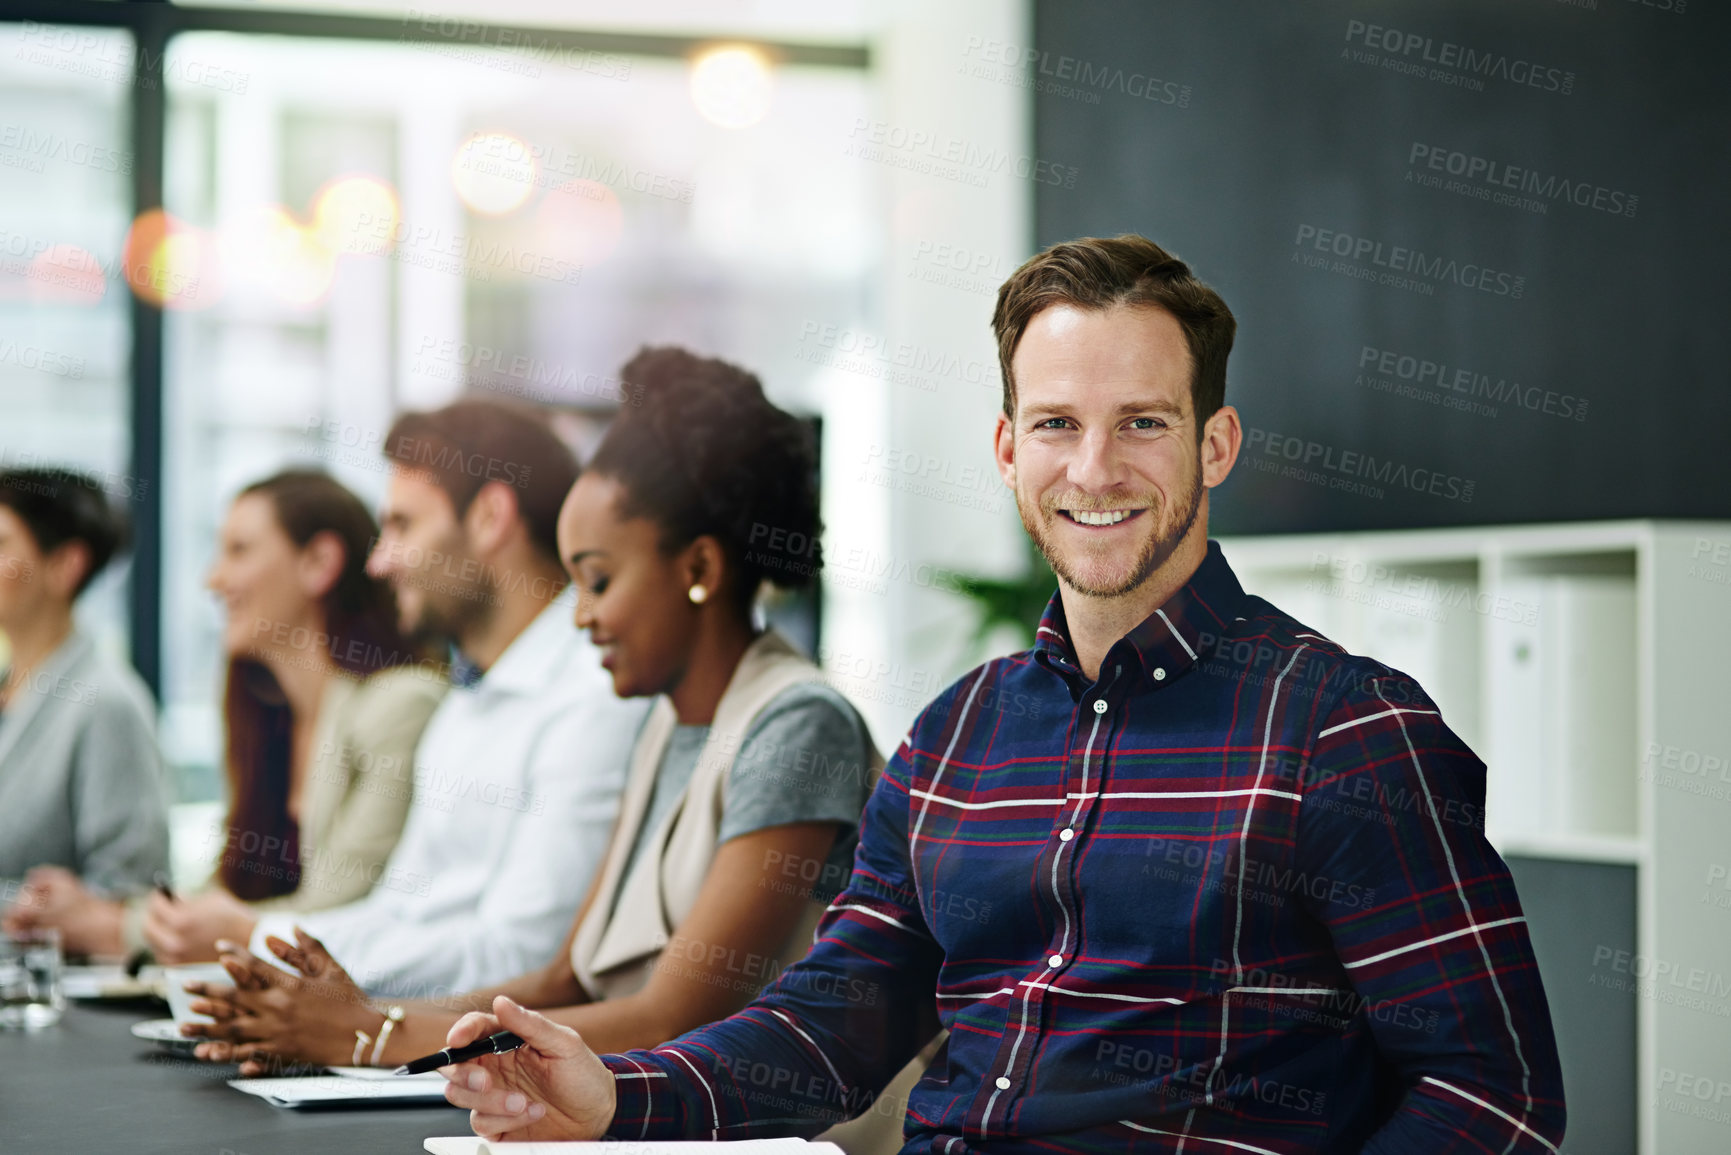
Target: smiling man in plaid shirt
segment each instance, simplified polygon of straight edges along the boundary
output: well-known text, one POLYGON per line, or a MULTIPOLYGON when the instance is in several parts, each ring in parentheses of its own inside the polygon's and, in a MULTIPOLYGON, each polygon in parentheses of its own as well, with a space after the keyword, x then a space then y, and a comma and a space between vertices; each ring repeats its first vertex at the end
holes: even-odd
POLYGON ((1509 871, 1483 837, 1484 767, 1411 677, 1343 649, 1242 588, 1207 531, 1208 491, 1226 480, 1242 442, 1238 415, 1222 402, 1235 322, 1221 298, 1153 242, 1132 236, 1060 244, 1028 261, 1000 290, 994 321, 1007 390, 995 450, 1026 527, 1060 579, 1030 650, 982 665, 949 688, 917 719, 866 808, 852 880, 827 913, 811 952, 740 1013, 653 1050, 594 1057, 575 1034, 503 1000, 452 1029, 453 1044, 504 1028, 529 1040, 523 1050, 450 1069, 449 1099, 472 1110, 477 1132, 519 1138, 746 1138, 813 1133, 864 1108, 931 1035, 929 1007, 950 1033, 906 1104, 905 1151, 1556 1152, 1564 1129, 1563 1091, 1546 1001, 1509 871))

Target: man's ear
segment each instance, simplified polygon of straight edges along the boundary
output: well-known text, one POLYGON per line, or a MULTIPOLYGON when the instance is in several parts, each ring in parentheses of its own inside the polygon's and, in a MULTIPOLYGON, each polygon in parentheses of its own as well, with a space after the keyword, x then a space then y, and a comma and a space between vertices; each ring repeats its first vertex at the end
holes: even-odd
POLYGON ((1242 429, 1238 413, 1234 407, 1227 405, 1217 410, 1205 423, 1202 443, 1200 447, 1200 461, 1204 486, 1210 488, 1217 486, 1226 479, 1234 465, 1242 443, 1242 429))
POLYGON ((1004 483, 1013 491, 1015 487, 1014 434, 1013 420, 1001 411, 997 416, 994 428, 994 456, 1004 483))
POLYGON ((515 533, 522 532, 520 512, 515 492, 501 481, 489 481, 476 493, 462 519, 462 525, 472 553, 477 556, 494 555, 505 546, 515 533))
POLYGON ((44 579, 57 598, 70 601, 90 568, 91 554, 88 544, 81 540, 73 539, 61 544, 44 555, 42 571, 44 579))

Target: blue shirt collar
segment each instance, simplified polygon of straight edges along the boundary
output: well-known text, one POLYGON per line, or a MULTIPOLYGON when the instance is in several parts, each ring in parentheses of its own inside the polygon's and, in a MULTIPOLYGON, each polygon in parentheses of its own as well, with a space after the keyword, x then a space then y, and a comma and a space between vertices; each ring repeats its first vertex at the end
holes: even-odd
MULTIPOLYGON (((1216 541, 1208 540, 1206 556, 1191 577, 1172 596, 1112 647, 1112 654, 1132 656, 1146 680, 1165 685, 1197 663, 1216 646, 1235 618, 1243 615, 1244 591, 1216 541)), ((1036 661, 1067 676, 1079 674, 1059 591, 1054 592, 1036 631, 1033 653, 1036 661)))

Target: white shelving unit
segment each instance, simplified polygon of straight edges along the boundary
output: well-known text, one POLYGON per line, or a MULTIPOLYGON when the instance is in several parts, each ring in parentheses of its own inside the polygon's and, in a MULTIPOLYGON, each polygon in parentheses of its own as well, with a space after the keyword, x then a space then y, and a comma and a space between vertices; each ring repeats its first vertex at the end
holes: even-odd
POLYGON ((1445 720, 1488 765, 1487 834, 1504 856, 1633 866, 1636 896, 1634 957, 1571 959, 1559 981, 1633 984, 1636 1028, 1636 1131, 1641 1155, 1731 1151, 1731 1096, 1717 1097, 1731 1079, 1731 755, 1731 522, 1623 521, 1412 531, 1218 539, 1244 586, 1353 652, 1366 654, 1414 676, 1439 703, 1445 720))

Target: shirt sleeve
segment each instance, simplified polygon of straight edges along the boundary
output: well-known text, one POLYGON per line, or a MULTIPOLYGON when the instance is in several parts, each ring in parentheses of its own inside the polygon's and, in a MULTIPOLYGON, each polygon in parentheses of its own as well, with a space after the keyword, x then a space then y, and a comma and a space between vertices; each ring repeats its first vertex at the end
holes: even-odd
POLYGON ((286 910, 307 911, 337 906, 363 898, 384 875, 388 859, 403 830, 412 800, 414 755, 418 741, 442 695, 442 686, 416 674, 384 672, 373 676, 383 682, 362 689, 367 696, 339 739, 354 774, 319 846, 303 848, 300 881, 294 893, 253 905, 256 911, 286 910))
POLYGON ((923 918, 911 873, 908 842, 909 776, 905 746, 890 763, 866 805, 851 879, 820 922, 814 947, 743 1011, 656 1048, 601 1057, 616 1078, 617 1104, 609 1135, 622 1139, 727 1139, 816 1134, 834 1123, 861 1113, 923 1044, 920 1009, 930 1006, 943 956, 923 918))
MULTIPOLYGON (((544 964, 555 955, 598 866, 619 807, 628 756, 642 716, 643 704, 607 699, 561 715, 543 732, 534 749, 521 808, 513 812, 506 846, 474 910, 427 920, 383 919, 373 903, 379 892, 360 902, 299 916, 273 914, 260 919, 251 941, 260 958, 265 934, 279 935, 297 922, 324 945, 365 989, 384 997, 435 997, 447 990, 468 990, 500 982, 544 964)), ((389 866, 382 886, 392 885, 389 866)))
POLYGON ((90 707, 92 713, 75 746, 71 787, 74 797, 77 872, 93 890, 118 898, 148 889, 157 873, 168 870, 167 798, 162 763, 148 706, 118 687, 106 691, 86 690, 98 695, 90 707))
POLYGON ((1402 1097, 1395 1112, 1362 1150, 1368 1154, 1431 1151, 1555 1152, 1564 1131, 1563 1088, 1548 1006, 1510 872, 1482 833, 1486 767, 1444 723, 1435 704, 1412 679, 1379 665, 1361 670, 1321 725, 1306 772, 1298 835, 1298 864, 1308 877, 1329 880, 1304 899, 1328 931, 1379 1049, 1402 1075, 1402 1097))
POLYGON ((826 861, 822 876, 830 882, 816 897, 827 902, 847 879, 855 845, 855 834, 870 787, 872 757, 864 722, 835 690, 816 683, 796 685, 776 697, 746 734, 725 786, 717 843, 767 828, 795 823, 834 823, 843 828, 826 861))

